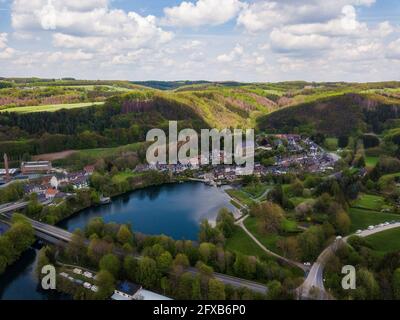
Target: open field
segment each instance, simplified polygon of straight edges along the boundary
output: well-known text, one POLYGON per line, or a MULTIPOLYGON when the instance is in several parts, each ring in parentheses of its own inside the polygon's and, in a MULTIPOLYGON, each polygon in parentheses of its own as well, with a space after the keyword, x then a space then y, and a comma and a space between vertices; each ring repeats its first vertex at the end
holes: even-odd
POLYGON ((388 213, 383 213, 375 211, 368 210, 355 208, 350 208, 349 213, 352 222, 350 232, 354 232, 359 229, 365 229, 371 225, 375 225, 386 222, 389 222, 393 220, 400 221, 400 215, 388 213))
POLYGON ((250 206, 254 204, 254 202, 248 194, 240 190, 234 189, 228 189, 224 191, 231 197, 237 200, 241 203, 245 205, 250 206))
POLYGON ((261 234, 258 229, 257 224, 256 218, 252 217, 248 217, 244 222, 245 226, 266 248, 276 253, 281 254, 281 253, 277 246, 277 241, 282 237, 276 234, 261 234))
POLYGON ((123 182, 132 177, 140 175, 132 171, 126 171, 124 172, 120 172, 113 176, 113 182, 118 183, 119 183, 123 182))
POLYGON ((263 250, 239 227, 237 226, 233 236, 226 241, 226 248, 231 251, 240 253, 246 255, 251 255, 268 259, 272 259, 271 257, 267 256, 263 250))
POLYGON ((247 193, 251 195, 250 196, 256 199, 263 195, 266 190, 272 187, 268 185, 262 183, 258 183, 256 184, 251 184, 243 188, 242 190, 247 193))
POLYGON ((378 162, 379 161, 379 157, 368 156, 366 157, 365 158, 365 162, 367 167, 370 168, 374 168, 378 162))
POLYGON ((32 157, 32 160, 35 161, 52 161, 57 160, 64 159, 78 152, 80 152, 76 150, 67 150, 59 152, 45 154, 37 155, 32 157))
POLYGON ((88 102, 86 103, 62 104, 50 105, 31 106, 23 107, 16 107, 4 109, 0 110, 0 113, 5 112, 27 113, 46 112, 54 112, 63 109, 74 109, 87 107, 92 106, 104 105, 104 102, 88 102))
POLYGON ((362 195, 354 202, 353 207, 356 208, 366 209, 376 211, 380 211, 384 209, 388 209, 390 210, 393 208, 390 206, 385 204, 385 200, 383 197, 374 195, 367 194, 363 194, 365 195, 362 195))
POLYGON ((400 228, 395 228, 397 229, 393 229, 374 234, 366 238, 368 241, 372 246, 372 248, 380 253, 385 254, 391 252, 400 250, 400 228))
POLYGON ((80 166, 93 163, 97 160, 101 158, 105 158, 113 156, 118 156, 119 154, 138 151, 137 150, 144 144, 139 142, 139 143, 130 144, 117 147, 107 148, 86 149, 73 152, 64 158, 58 158, 54 165, 59 166, 71 167, 80 166))

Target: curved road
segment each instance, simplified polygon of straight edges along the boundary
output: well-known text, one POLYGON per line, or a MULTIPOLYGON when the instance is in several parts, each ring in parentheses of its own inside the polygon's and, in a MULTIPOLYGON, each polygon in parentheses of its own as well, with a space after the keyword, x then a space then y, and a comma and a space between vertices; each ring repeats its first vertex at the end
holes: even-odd
POLYGON ((400 227, 400 222, 395 223, 387 225, 388 226, 376 227, 371 230, 365 230, 358 234, 352 234, 340 240, 336 240, 321 253, 317 260, 313 265, 306 279, 302 285, 297 290, 298 295, 302 298, 306 298, 307 299, 311 298, 321 300, 325 300, 334 299, 330 295, 325 289, 323 279, 323 271, 324 267, 328 260, 331 254, 335 253, 339 246, 345 245, 351 236, 367 237, 371 235, 392 229, 400 227))

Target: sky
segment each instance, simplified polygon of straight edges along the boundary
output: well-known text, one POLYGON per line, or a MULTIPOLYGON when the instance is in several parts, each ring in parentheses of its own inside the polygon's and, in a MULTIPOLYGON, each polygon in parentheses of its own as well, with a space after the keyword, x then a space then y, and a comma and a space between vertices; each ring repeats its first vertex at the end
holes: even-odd
POLYGON ((269 82, 296 80, 319 81, 348 81, 354 82, 400 80, 400 1, 395 0, 160 0, 0 0, 0 77, 39 77, 50 78, 73 77, 79 79, 150 80, 191 80, 269 82))

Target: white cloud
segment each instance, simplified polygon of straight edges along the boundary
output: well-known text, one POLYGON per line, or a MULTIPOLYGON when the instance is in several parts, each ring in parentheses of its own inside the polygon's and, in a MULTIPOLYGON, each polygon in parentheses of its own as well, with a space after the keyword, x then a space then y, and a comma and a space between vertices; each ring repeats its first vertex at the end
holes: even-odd
POLYGON ((331 46, 331 42, 329 37, 314 34, 298 35, 276 29, 275 29, 270 33, 271 46, 274 51, 281 52, 285 52, 306 51, 326 49, 331 46))
MULTIPOLYGON (((245 9, 241 11, 237 20, 237 24, 244 27, 248 32, 258 32, 271 29, 275 27, 284 26, 292 24, 306 24, 323 23, 335 19, 343 13, 343 8, 347 7, 349 11, 351 6, 369 6, 375 2, 375 0, 328 0, 324 1, 316 0, 283 0, 277 1, 268 0, 264 1, 260 1, 247 5, 245 9)), ((347 17, 351 18, 352 12, 347 12, 347 17)), ((351 22, 353 20, 349 19, 343 23, 351 22)))
POLYGON ((6 33, 0 33, 0 59, 4 60, 5 59, 9 59, 13 57, 15 53, 15 51, 13 48, 9 48, 8 45, 8 34, 6 33))
POLYGON ((6 48, 7 47, 8 35, 7 33, 0 33, 0 49, 6 48))
POLYGON ((5 50, 1 51, 0 52, 0 59, 10 59, 14 56, 15 52, 16 51, 12 48, 5 48, 5 50))
POLYGON ((390 59, 399 60, 400 60, 400 38, 390 43, 389 44, 387 48, 386 57, 390 59))
POLYGON ((184 1, 178 6, 165 8, 164 11, 165 16, 162 20, 162 23, 166 25, 181 27, 196 27, 204 25, 218 25, 223 24, 236 17, 240 10, 245 4, 238 0, 197 0, 197 2, 195 3, 184 1))
POLYGON ((242 46, 239 44, 237 44, 234 49, 230 52, 226 54, 222 54, 217 57, 217 61, 222 62, 231 62, 239 58, 244 54, 244 50, 242 46))
POLYGON ((148 45, 155 45, 166 42, 172 39, 173 34, 163 30, 156 25, 156 19, 153 15, 142 16, 134 12, 127 12, 117 9, 109 9, 107 5, 108 1, 102 0, 89 0, 89 2, 73 0, 62 1, 60 0, 15 0, 12 9, 12 24, 15 29, 19 31, 46 30, 56 30, 58 34, 63 34, 70 37, 65 37, 55 36, 54 42, 59 47, 63 47, 62 41, 64 38, 67 47, 76 47, 86 40, 93 40, 93 37, 103 37, 104 43, 107 40, 119 40, 120 43, 124 43, 124 47, 131 48, 148 45))
POLYGON ((79 61, 90 60, 93 58, 93 54, 88 53, 84 52, 81 50, 76 50, 78 51, 70 52, 60 52, 62 51, 55 52, 50 54, 47 60, 48 62, 52 63, 70 61, 79 61))

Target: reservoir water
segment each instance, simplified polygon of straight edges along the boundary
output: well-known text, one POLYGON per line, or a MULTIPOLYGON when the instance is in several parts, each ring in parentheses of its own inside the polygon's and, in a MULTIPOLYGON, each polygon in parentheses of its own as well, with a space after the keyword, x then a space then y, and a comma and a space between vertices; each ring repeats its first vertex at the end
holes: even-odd
MULTIPOLYGON (((80 212, 60 223, 59 227, 72 231, 78 228, 83 229, 91 218, 102 216, 105 222, 130 223, 134 231, 146 234, 164 234, 177 239, 183 239, 196 240, 201 220, 206 219, 214 221, 220 208, 225 207, 232 211, 236 210, 230 203, 230 199, 222 189, 193 182, 194 183, 173 184, 147 188, 114 198, 111 204, 87 209, 80 212)), ((30 299, 34 300, 51 299, 64 299, 62 295, 41 290, 38 286, 35 274, 35 268, 38 248, 33 248, 23 254, 21 258, 0 277, 0 299, 30 299)))

